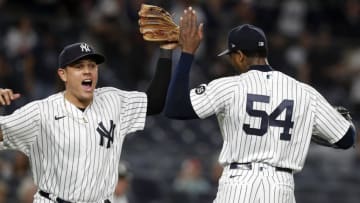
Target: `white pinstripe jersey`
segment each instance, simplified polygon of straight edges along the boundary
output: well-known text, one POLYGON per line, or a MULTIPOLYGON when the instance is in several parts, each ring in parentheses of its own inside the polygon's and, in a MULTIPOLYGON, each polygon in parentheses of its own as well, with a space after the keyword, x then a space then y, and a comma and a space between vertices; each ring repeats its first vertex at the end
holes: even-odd
POLYGON ((45 99, 32 102, 20 108, 10 115, 0 117, 0 123, 4 138, 4 145, 9 148, 19 150, 29 156, 35 182, 41 190, 58 196, 63 199, 78 202, 95 202, 112 197, 117 179, 118 164, 125 135, 144 128, 145 122, 147 102, 146 94, 139 92, 128 92, 109 87, 95 89, 93 102, 86 108, 84 112, 80 110, 65 99, 63 93, 57 93, 45 99))
POLYGON ((234 162, 244 163, 251 162, 260 162, 269 164, 273 166, 288 168, 298 171, 302 170, 309 146, 313 129, 319 130, 323 138, 335 144, 345 133, 350 125, 315 89, 280 72, 271 70, 270 66, 254 66, 254 69, 237 76, 226 77, 214 80, 207 85, 203 84, 196 88, 191 90, 190 96, 193 107, 199 118, 205 118, 216 114, 223 139, 223 144, 219 159, 220 163, 224 165, 234 162), (259 68, 268 69, 261 72, 259 68))

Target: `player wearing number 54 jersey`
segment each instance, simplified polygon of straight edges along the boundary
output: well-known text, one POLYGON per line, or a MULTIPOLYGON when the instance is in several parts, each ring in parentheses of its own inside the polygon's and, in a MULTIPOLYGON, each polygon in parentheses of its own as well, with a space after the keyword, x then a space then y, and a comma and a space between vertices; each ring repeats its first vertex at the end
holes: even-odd
MULTIPOLYGON (((75 43, 65 47, 59 56, 58 75, 65 85, 65 90, 41 100, 34 101, 20 108, 10 115, 0 117, 0 138, 5 148, 19 150, 28 156, 30 161, 35 183, 38 187, 38 191, 34 197, 34 203, 111 203, 118 178, 118 166, 123 142, 127 134, 144 128, 146 116, 160 113, 165 103, 166 93, 171 73, 171 51, 161 49, 155 76, 146 92, 126 91, 111 87, 96 88, 98 77, 98 65, 104 62, 104 56, 95 52, 87 43, 75 43)), ((12 101, 20 96, 9 89, 0 89, 0 105, 9 105, 12 101)), ((164 44, 163 48, 175 48, 170 44, 164 44)))
POLYGON ((346 149, 354 144, 355 128, 342 116, 313 88, 273 69, 267 62, 267 41, 265 35, 261 29, 249 24, 241 25, 231 30, 228 37, 228 49, 219 55, 228 55, 234 66, 243 74, 217 79, 189 91, 188 85, 190 68, 196 50, 203 36, 201 25, 197 26, 195 13, 189 8, 180 22, 182 54, 169 87, 165 112, 166 116, 177 119, 187 119, 206 118, 212 115, 216 115, 224 142, 222 148, 219 159, 224 168, 220 181, 215 203, 290 203, 295 202, 294 191, 293 173, 302 170, 311 140, 313 130, 319 131, 319 135, 325 140, 337 147, 346 149))

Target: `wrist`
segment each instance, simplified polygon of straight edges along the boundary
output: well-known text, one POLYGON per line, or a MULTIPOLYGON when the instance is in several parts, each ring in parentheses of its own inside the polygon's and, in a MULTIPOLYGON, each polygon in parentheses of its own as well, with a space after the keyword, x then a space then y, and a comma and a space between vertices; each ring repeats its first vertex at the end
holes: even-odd
POLYGON ((183 47, 182 52, 185 53, 189 54, 194 55, 195 51, 195 50, 184 48, 183 47))

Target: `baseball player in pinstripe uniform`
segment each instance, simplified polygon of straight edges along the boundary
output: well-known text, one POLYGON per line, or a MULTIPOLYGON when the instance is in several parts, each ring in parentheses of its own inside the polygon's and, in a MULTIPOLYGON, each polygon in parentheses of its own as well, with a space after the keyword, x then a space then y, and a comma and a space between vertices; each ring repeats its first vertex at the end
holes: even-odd
POLYGON ((312 137, 313 130, 318 131, 318 135, 335 147, 346 149, 354 145, 355 130, 352 124, 340 114, 313 88, 273 69, 267 62, 267 40, 263 31, 255 26, 246 24, 236 27, 229 32, 228 39, 228 49, 219 55, 228 55, 236 69, 240 71, 241 75, 219 78, 190 90, 188 85, 190 68, 196 51, 203 36, 202 25, 198 26, 195 12, 190 8, 185 11, 180 23, 180 41, 182 48, 182 53, 174 75, 170 83, 165 111, 165 115, 170 118, 181 119, 204 119, 212 115, 216 115, 222 136, 224 141, 219 159, 224 168, 219 184, 217 195, 214 203, 290 203, 295 202, 293 173, 298 172, 302 169, 312 137))
MULTIPOLYGON (((126 91, 110 87, 96 88, 98 77, 98 64, 104 63, 105 57, 95 52, 87 43, 75 43, 65 47, 59 56, 59 64, 57 72, 60 78, 65 83, 65 90, 42 100, 34 101, 18 109, 10 115, 0 117, 0 139, 3 143, 5 148, 19 150, 29 157, 34 180, 39 190, 34 197, 34 203, 48 203, 52 202, 65 203, 75 202, 80 203, 108 203, 112 201, 114 191, 118 176, 118 166, 123 142, 126 135, 144 128, 146 115, 158 114, 162 111, 165 101, 167 89, 171 73, 171 50, 175 46, 168 44, 163 45, 158 62, 155 76, 146 92, 126 91)), ((0 89, 0 105, 7 105, 20 96, 7 89, 0 89)))

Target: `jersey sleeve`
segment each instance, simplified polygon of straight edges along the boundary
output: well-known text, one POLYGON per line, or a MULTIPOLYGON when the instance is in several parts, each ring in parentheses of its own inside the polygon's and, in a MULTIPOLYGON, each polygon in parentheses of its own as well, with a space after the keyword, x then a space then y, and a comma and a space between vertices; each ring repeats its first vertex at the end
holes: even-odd
POLYGON ((122 119, 122 128, 125 128, 127 133, 131 133, 139 130, 143 130, 145 125, 146 114, 147 106, 147 98, 146 94, 142 92, 132 91, 130 92, 125 92, 124 97, 122 112, 121 111, 122 119))
POLYGON ((0 116, 0 126, 3 136, 3 144, 5 149, 12 149, 19 150, 29 156, 30 149, 32 145, 35 141, 36 137, 39 133, 40 125, 40 111, 38 106, 36 102, 32 102, 22 107, 15 111, 11 115, 5 116, 0 116))
POLYGON ((190 97, 193 108, 195 112, 199 117, 203 119, 215 114, 218 115, 225 112, 226 108, 233 97, 233 90, 234 84, 227 78, 221 78, 223 79, 218 79, 211 82, 207 85, 206 84, 202 84, 195 88, 190 91, 190 97))
POLYGON ((348 129, 350 125, 350 122, 349 122, 329 104, 325 98, 318 93, 316 95, 315 119, 314 126, 315 130, 319 132, 319 134, 317 135, 333 144, 334 143, 338 141, 344 136, 348 129))

